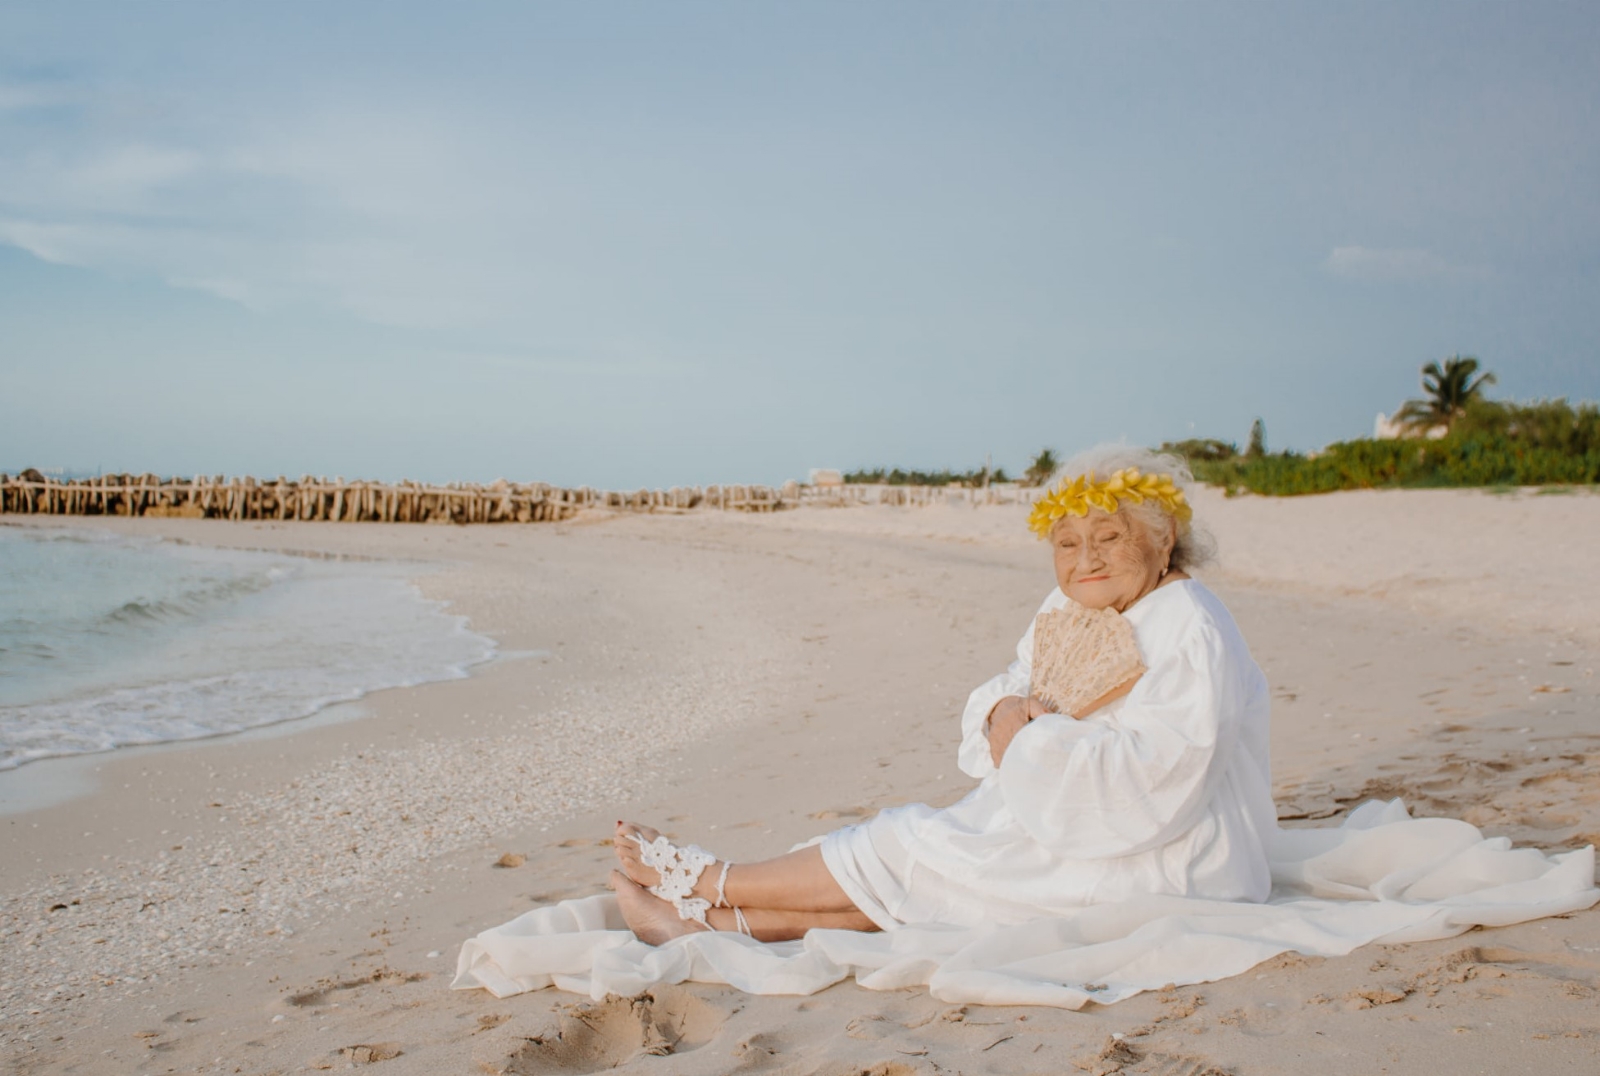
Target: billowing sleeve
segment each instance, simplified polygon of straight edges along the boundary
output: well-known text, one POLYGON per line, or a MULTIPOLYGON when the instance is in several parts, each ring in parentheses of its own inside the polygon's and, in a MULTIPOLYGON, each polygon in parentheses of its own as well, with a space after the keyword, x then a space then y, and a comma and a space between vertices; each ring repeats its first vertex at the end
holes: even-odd
POLYGON ((1011 742, 1000 766, 999 783, 1007 806, 1030 835, 1060 855, 1082 859, 1115 858, 1165 845, 1197 824, 1207 806, 1213 762, 1237 734, 1238 707, 1230 681, 1230 660, 1220 635, 1200 621, 1183 633, 1179 642, 1164 656, 1145 655, 1153 664, 1116 712, 1079 721, 1064 715, 1043 715, 1024 727, 1011 742))
MULTIPOLYGON (((1030 622, 1027 630, 1017 645, 1016 658, 1005 671, 981 685, 971 693, 962 717, 962 740, 958 755, 958 765, 963 772, 975 778, 984 778, 995 772, 983 724, 995 704, 1008 695, 1028 696, 1030 687, 1034 629, 1037 614, 1030 622)), ((1044 600, 1039 612, 1059 607, 1065 600, 1057 589, 1044 600)))

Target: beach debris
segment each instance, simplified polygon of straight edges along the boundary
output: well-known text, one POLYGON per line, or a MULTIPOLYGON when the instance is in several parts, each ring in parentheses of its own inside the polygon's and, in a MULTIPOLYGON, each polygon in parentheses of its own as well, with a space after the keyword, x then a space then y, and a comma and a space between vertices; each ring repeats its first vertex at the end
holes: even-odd
POLYGON ((508 852, 500 857, 493 865, 494 867, 507 869, 521 867, 526 863, 526 857, 520 853, 508 852))

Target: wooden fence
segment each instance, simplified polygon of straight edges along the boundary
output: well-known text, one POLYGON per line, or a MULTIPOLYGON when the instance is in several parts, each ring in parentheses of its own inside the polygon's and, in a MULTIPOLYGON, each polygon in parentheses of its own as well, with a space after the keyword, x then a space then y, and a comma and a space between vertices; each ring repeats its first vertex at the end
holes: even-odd
POLYGON ((430 485, 412 482, 386 483, 316 478, 261 480, 249 477, 197 476, 191 479, 162 478, 155 475, 113 475, 61 481, 30 470, 16 476, 0 475, 0 514, 106 515, 271 520, 486 523, 560 521, 589 508, 653 513, 697 509, 773 511, 809 504, 835 506, 870 504, 902 505, 1014 503, 1028 494, 1011 485, 980 488, 855 485, 815 487, 789 482, 782 486, 730 485, 625 492, 512 483, 430 485))

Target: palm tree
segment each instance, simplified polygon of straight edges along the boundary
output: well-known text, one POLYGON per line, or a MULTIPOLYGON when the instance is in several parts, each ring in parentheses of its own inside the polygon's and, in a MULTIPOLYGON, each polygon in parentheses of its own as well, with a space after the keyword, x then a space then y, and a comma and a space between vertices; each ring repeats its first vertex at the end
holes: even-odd
POLYGON ((1035 457, 1024 473, 1023 481, 1026 486, 1040 486, 1052 476, 1060 464, 1053 450, 1049 448, 1044 448, 1035 457))
POLYGON ((1442 368, 1438 362, 1427 363, 1421 370, 1421 385, 1428 398, 1406 401, 1394 417, 1410 431, 1419 433, 1440 426, 1448 427, 1465 409, 1470 401, 1480 396, 1485 386, 1496 383, 1495 375, 1487 371, 1474 378, 1480 364, 1476 357, 1455 355, 1445 360, 1442 368))

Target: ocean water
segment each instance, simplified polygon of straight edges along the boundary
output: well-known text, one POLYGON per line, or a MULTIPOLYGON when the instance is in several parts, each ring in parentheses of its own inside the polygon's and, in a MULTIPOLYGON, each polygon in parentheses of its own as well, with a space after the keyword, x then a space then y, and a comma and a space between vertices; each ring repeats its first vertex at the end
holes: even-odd
POLYGON ((126 538, 95 531, 39 531, 0 526, 0 770, 41 758, 109 750, 122 746, 195 739, 293 720, 382 688, 464 677, 469 667, 494 655, 494 642, 467 629, 466 620, 423 598, 407 580, 417 567, 385 563, 317 560, 284 555, 213 549, 160 540, 126 538))

